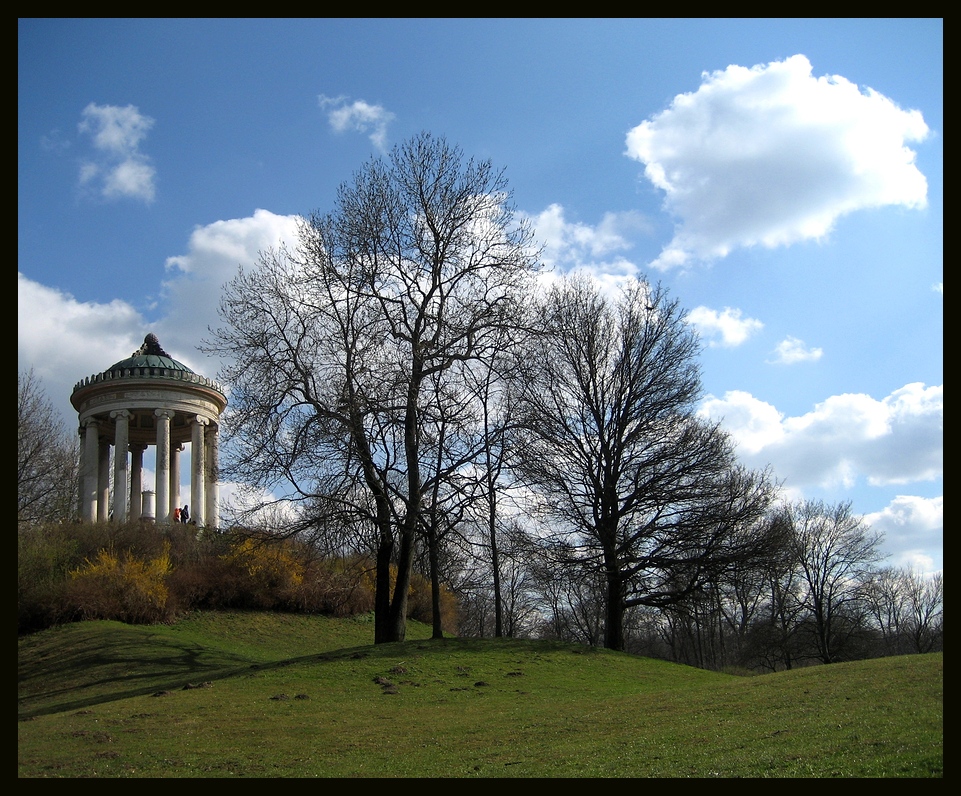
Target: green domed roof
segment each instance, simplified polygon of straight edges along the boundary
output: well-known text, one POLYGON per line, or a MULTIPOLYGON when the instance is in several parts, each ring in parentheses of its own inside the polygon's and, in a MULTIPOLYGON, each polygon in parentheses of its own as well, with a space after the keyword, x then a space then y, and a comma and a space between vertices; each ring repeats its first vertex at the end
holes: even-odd
POLYGON ((160 345, 157 336, 151 333, 146 336, 143 345, 128 358, 120 361, 109 367, 105 372, 120 372, 137 368, 161 368, 188 373, 195 373, 182 363, 172 358, 160 345))

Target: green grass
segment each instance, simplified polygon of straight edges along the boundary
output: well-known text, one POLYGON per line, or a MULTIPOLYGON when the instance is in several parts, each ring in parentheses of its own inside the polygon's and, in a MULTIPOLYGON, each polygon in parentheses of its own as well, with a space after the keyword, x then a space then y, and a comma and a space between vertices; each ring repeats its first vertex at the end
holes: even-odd
POLYGON ((943 768, 943 658, 942 654, 881 659, 744 678, 568 644, 502 640, 428 640, 429 629, 413 624, 406 643, 372 646, 369 622, 260 613, 197 613, 171 626, 128 626, 112 622, 89 622, 57 628, 19 640, 19 777, 942 777, 943 768))

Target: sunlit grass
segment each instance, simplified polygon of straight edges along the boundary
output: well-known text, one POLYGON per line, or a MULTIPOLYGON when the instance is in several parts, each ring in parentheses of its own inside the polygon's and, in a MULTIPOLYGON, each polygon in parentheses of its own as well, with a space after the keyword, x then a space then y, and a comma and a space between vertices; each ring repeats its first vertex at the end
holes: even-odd
POLYGON ((751 678, 735 677, 606 651, 546 642, 478 640, 427 641, 428 629, 415 625, 404 644, 369 646, 371 626, 351 621, 263 614, 203 614, 170 627, 133 627, 103 622, 61 628, 21 640, 20 718, 19 729, 19 776, 40 777, 936 777, 942 776, 942 655, 911 656, 819 667, 751 678))

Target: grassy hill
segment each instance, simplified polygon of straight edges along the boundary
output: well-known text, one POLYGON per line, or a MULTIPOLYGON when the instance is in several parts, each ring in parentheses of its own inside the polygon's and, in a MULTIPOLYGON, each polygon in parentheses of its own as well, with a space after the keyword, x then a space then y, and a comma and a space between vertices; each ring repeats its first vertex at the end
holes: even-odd
POLYGON ((369 622, 266 613, 197 613, 171 626, 130 626, 112 622, 88 622, 60 627, 19 639, 19 777, 941 777, 943 772, 943 658, 941 654, 872 660, 744 678, 568 644, 509 640, 429 640, 429 629, 413 624, 406 643, 372 646, 369 622))

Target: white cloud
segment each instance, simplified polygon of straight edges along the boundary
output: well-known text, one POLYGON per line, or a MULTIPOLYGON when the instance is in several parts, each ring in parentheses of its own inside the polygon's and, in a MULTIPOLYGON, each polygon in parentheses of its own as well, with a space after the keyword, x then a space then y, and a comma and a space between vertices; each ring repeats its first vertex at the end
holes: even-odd
POLYGON ((633 211, 619 213, 607 212, 596 227, 578 222, 569 222, 565 219, 563 206, 555 203, 531 219, 536 237, 545 247, 544 257, 547 265, 565 267, 633 248, 628 236, 639 233, 646 234, 650 233, 650 224, 641 214, 633 211))
POLYGON ((830 397, 805 415, 786 418, 771 405, 744 392, 727 392, 722 399, 710 395, 701 405, 701 415, 719 420, 738 444, 741 457, 751 466, 760 468, 770 463, 776 475, 790 487, 852 485, 860 478, 873 485, 898 484, 935 480, 943 474, 943 386, 926 387, 919 383, 911 383, 879 400, 863 394, 844 394, 830 397))
MULTIPOLYGON (((287 246, 292 248, 297 244, 299 217, 278 215, 259 208, 249 217, 217 221, 194 229, 188 241, 186 254, 169 257, 165 263, 168 279, 163 282, 164 301, 170 310, 158 324, 156 332, 165 348, 172 353, 175 349, 183 355, 175 357, 192 367, 191 361, 199 362, 196 347, 204 337, 209 337, 208 328, 218 325, 218 311, 223 285, 236 275, 240 266, 250 268, 256 264, 261 251, 287 246)), ((204 360, 201 372, 213 377, 217 368, 210 360, 204 360)))
POLYGON ((936 560, 931 553, 943 549, 943 496, 928 498, 899 494, 890 504, 880 511, 865 515, 864 519, 872 528, 884 534, 886 547, 893 550, 895 559, 892 563, 896 566, 906 567, 928 574, 943 569, 940 555, 936 560))
POLYGON ((789 336, 777 345, 774 352, 775 358, 769 361, 776 364, 795 364, 799 362, 816 361, 822 357, 824 351, 819 347, 810 348, 800 339, 789 336))
POLYGON ((772 405, 754 397, 749 393, 742 391, 728 391, 723 398, 708 396, 701 402, 700 415, 722 421, 724 427, 738 444, 740 453, 744 456, 753 459, 753 455, 778 442, 786 435, 783 426, 783 415, 772 405))
POLYGON ((95 182, 104 198, 136 198, 149 202, 154 199, 156 172, 148 157, 141 152, 139 146, 154 123, 153 119, 144 115, 134 106, 120 107, 91 103, 82 111, 82 119, 78 126, 79 132, 89 134, 97 154, 94 160, 83 161, 80 167, 80 181, 83 186, 95 182))
POLYGON ((396 116, 381 105, 372 105, 363 100, 355 100, 351 103, 345 96, 331 97, 321 94, 318 99, 321 108, 326 110, 329 124, 335 132, 341 133, 351 130, 363 133, 369 133, 369 138, 379 151, 386 151, 387 127, 396 116))
POLYGON ((76 415, 68 400, 75 384, 85 377, 101 371, 129 355, 142 343, 145 332, 142 318, 135 308, 125 302, 117 300, 104 304, 78 301, 71 295, 35 282, 18 272, 18 369, 25 371, 32 368, 40 378, 47 396, 60 411, 67 424, 76 423, 76 415))
POLYGON ((633 245, 631 238, 638 235, 650 235, 651 223, 641 214, 633 211, 605 214, 598 225, 593 226, 579 222, 567 221, 563 207, 555 202, 537 215, 527 216, 533 227, 535 239, 543 248, 541 260, 546 269, 541 279, 545 283, 551 282, 556 274, 562 272, 583 272, 595 279, 602 288, 612 290, 627 280, 639 277, 641 271, 636 264, 619 253, 631 249, 633 245))
POLYGON ((82 111, 83 119, 79 126, 80 131, 90 133, 93 138, 94 145, 100 150, 121 155, 126 155, 137 152, 139 145, 153 125, 155 120, 141 114, 135 106, 130 105, 123 107, 106 105, 102 106, 91 103, 82 111))
POLYGON ((741 310, 727 307, 723 311, 719 312, 704 306, 698 306, 689 312, 685 319, 690 324, 695 327, 702 338, 709 340, 709 346, 735 347, 742 344, 753 334, 763 328, 763 323, 755 319, 741 317, 741 310))
POLYGON ((201 355, 196 348, 208 333, 208 326, 216 326, 222 285, 236 274, 239 265, 253 266, 260 251, 296 241, 298 217, 278 215, 258 209, 252 217, 220 221, 195 229, 187 243, 187 254, 169 258, 166 263, 167 281, 163 281, 164 271, 158 262, 156 277, 158 287, 162 287, 167 313, 151 324, 131 305, 118 299, 108 303, 80 302, 70 295, 40 284, 18 273, 18 369, 34 369, 42 381, 45 391, 70 423, 77 421, 68 399, 75 383, 128 356, 142 344, 145 334, 153 331, 171 356, 204 375, 215 377, 220 363, 201 355))
POLYGON ((695 258, 708 259, 725 256, 734 248, 758 245, 774 247, 826 236, 838 218, 857 209, 893 205, 922 208, 926 202, 927 181, 915 165, 915 153, 906 144, 923 140, 929 132, 920 112, 902 110, 890 99, 869 88, 863 90, 841 76, 813 77, 811 63, 801 54, 785 60, 747 68, 735 65, 704 75, 698 91, 676 96, 668 109, 641 123, 627 134, 627 155, 645 164, 645 174, 665 195, 666 208, 679 219, 674 238, 652 265, 663 269, 685 265, 695 258))
POLYGON ((151 166, 141 160, 129 159, 111 169, 104 175, 103 194, 106 198, 140 197, 149 201, 153 199, 155 194, 153 183, 155 171, 151 166))

